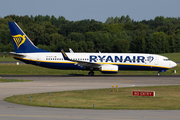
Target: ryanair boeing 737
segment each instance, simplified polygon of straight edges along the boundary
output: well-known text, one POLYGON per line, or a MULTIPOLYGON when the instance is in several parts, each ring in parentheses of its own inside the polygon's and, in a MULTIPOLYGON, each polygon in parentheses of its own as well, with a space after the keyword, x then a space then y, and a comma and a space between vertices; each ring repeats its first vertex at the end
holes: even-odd
POLYGON ((103 73, 118 73, 120 69, 121 70, 143 70, 158 71, 158 75, 160 75, 160 72, 164 72, 168 69, 175 67, 177 64, 166 57, 158 55, 152 54, 129 53, 78 53, 74 53, 71 49, 71 53, 65 53, 61 48, 61 53, 55 52, 51 52, 37 48, 28 37, 15 22, 9 22, 9 26, 11 33, 14 46, 15 50, 15 52, 11 52, 11 54, 13 54, 15 59, 22 61, 28 64, 38 65, 38 66, 57 69, 80 70, 90 70, 89 75, 94 75, 93 71, 97 70, 102 72, 103 73))

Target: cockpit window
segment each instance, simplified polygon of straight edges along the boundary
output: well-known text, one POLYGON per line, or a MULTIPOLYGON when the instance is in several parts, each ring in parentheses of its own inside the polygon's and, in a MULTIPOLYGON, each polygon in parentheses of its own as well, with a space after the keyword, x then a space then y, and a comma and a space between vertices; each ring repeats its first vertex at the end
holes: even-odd
POLYGON ((171 61, 168 59, 162 59, 165 61, 171 61))

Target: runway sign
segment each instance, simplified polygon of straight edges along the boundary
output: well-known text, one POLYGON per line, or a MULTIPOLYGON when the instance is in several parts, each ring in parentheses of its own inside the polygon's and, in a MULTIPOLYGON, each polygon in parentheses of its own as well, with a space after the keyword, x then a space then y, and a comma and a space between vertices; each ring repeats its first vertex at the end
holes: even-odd
POLYGON ((155 91, 139 91, 135 90, 132 92, 132 96, 151 96, 155 97, 155 91))

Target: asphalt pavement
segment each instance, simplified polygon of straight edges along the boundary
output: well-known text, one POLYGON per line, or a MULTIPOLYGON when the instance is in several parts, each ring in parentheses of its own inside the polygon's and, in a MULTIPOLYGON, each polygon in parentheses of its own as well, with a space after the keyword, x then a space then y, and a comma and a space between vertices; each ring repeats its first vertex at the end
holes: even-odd
POLYGON ((7 75, 3 75, 2 78, 15 79, 22 79, 33 80, 33 82, 4 83, 0 83, 0 120, 50 120, 48 119, 55 120, 59 119, 66 120, 124 120, 180 120, 180 110, 103 110, 81 109, 54 108, 42 107, 35 107, 31 106, 21 105, 10 103, 3 101, 4 98, 14 95, 27 94, 47 92, 60 91, 79 90, 90 89, 107 88, 111 88, 111 85, 117 85, 120 87, 146 86, 150 86, 173 85, 180 85, 180 76, 159 76, 161 77, 153 76, 142 76, 138 75, 128 76, 123 75, 113 76, 80 76, 70 75, 72 76, 66 75, 48 75, 44 76, 32 75, 34 76, 26 75, 15 75, 11 76, 7 75))

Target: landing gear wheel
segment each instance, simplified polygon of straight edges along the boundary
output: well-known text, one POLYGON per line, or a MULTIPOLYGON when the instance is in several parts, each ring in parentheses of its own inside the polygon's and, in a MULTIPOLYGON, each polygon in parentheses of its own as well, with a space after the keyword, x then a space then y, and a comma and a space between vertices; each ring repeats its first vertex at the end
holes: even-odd
POLYGON ((89 76, 93 76, 94 74, 94 72, 89 72, 88 74, 89 76))
POLYGON ((157 76, 160 76, 160 73, 158 71, 157 76))

